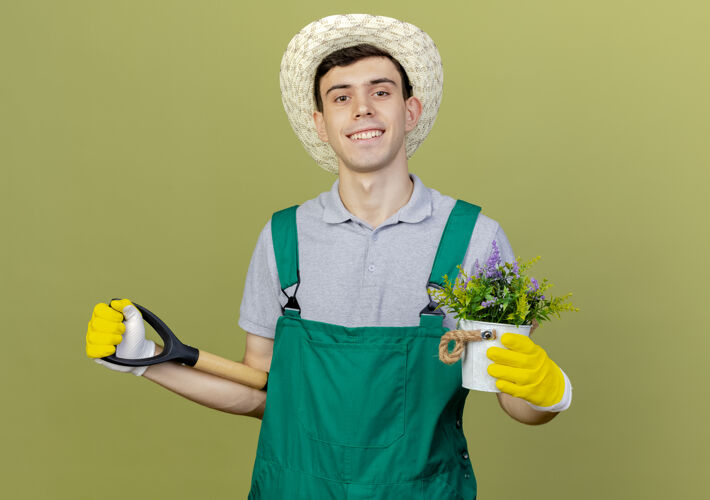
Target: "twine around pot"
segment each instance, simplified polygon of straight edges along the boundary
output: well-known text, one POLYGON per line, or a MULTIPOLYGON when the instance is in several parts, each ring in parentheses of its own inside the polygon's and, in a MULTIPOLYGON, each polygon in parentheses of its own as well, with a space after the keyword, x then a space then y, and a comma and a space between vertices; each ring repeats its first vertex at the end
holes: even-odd
POLYGON ((439 359, 443 362, 450 365, 459 360, 464 350, 466 342, 475 342, 485 340, 491 340, 496 338, 496 330, 450 330, 444 334, 441 338, 439 349, 439 359), (455 345, 453 350, 449 353, 448 345, 451 340, 455 340, 455 345))

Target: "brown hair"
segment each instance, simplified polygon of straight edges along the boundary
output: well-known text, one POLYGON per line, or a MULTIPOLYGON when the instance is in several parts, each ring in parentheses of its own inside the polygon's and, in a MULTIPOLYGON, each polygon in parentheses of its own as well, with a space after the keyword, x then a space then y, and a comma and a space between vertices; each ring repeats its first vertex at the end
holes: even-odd
POLYGON ((412 87, 406 72, 399 62, 387 52, 372 45, 368 44, 359 44, 334 51, 325 57, 316 69, 315 77, 314 94, 317 110, 322 112, 323 106, 320 94, 320 80, 329 70, 336 66, 347 66, 367 57, 386 57, 393 62, 400 74, 402 82, 402 93, 405 101, 412 96, 412 87))

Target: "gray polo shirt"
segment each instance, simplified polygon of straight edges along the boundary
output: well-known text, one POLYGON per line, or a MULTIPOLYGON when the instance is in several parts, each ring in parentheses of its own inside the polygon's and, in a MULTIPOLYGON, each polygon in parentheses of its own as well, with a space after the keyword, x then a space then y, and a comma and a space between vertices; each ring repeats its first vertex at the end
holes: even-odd
MULTIPOLYGON (((331 189, 299 205, 296 213, 300 274, 301 282, 296 295, 304 319, 336 324, 348 327, 367 326, 419 326, 419 313, 429 302, 426 287, 441 236, 451 210, 456 200, 424 185, 415 174, 409 174, 414 183, 413 192, 407 204, 376 228, 352 214, 344 206, 338 192, 339 179, 335 181, 331 189)), ((274 339, 277 320, 287 299, 280 288, 269 220, 259 235, 248 269, 238 324, 244 331, 274 339)), ((467 274, 471 274, 475 260, 482 264, 489 258, 495 238, 502 262, 513 262, 514 254, 505 234, 496 221, 484 215, 482 211, 479 215, 462 265, 467 274)), ((443 326, 455 330, 457 321, 446 308, 442 308, 446 313, 443 326)), ((289 296, 293 294, 296 284, 285 290, 289 296)))

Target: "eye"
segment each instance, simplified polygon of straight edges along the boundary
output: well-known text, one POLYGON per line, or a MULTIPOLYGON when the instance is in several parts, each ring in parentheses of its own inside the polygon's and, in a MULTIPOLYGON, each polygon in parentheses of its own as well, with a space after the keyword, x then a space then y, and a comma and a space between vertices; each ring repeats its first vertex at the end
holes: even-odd
POLYGON ((376 94, 381 94, 381 93, 389 95, 389 92, 381 90, 379 91, 377 91, 376 94))
POLYGON ((342 96, 338 96, 333 100, 336 102, 345 102, 339 99, 341 98, 347 98, 347 96, 340 95, 342 96))

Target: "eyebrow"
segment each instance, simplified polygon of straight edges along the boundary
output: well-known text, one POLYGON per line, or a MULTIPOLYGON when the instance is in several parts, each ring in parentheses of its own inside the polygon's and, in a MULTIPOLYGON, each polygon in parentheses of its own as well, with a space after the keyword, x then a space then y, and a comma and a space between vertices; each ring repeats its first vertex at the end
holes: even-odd
MULTIPOLYGON (((376 85, 382 83, 389 83, 396 87, 397 83, 388 78, 382 78, 374 79, 369 82, 369 85, 376 85)), ((325 95, 327 97, 328 93, 333 90, 345 88, 350 88, 353 86, 350 84, 340 84, 332 86, 328 89, 325 95)))

